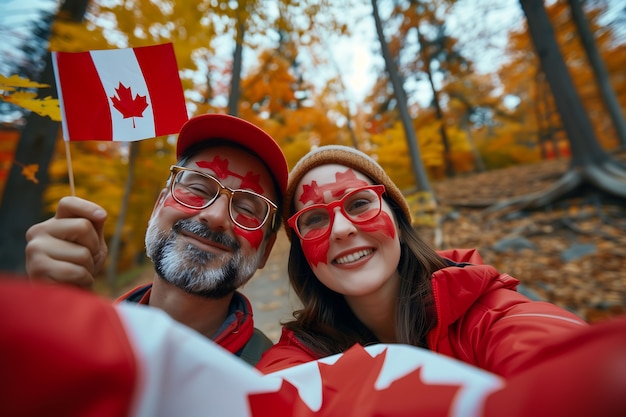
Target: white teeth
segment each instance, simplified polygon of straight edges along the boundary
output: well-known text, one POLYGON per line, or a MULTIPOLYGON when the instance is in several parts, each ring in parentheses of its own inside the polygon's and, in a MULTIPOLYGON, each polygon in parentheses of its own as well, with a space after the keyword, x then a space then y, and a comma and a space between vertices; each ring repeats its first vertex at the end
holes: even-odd
POLYGON ((362 250, 340 258, 335 259, 335 263, 338 264, 343 264, 356 261, 357 260, 372 253, 373 252, 372 248, 367 250, 362 250))

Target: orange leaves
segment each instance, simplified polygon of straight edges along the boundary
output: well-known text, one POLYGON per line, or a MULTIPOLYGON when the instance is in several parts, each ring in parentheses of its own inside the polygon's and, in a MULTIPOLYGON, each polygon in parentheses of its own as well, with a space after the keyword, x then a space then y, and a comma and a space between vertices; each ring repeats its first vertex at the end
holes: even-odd
POLYGON ((37 164, 28 164, 30 165, 26 165, 22 166, 22 175, 28 180, 36 184, 40 183, 36 177, 37 171, 38 173, 39 165, 37 164))
POLYGON ((21 174, 29 181, 33 182, 34 184, 38 184, 39 180, 35 177, 39 169, 39 165, 37 164, 31 164, 25 165, 16 160, 15 163, 21 167, 22 167, 22 171, 21 174))
POLYGON ((32 81, 26 78, 19 77, 18 75, 13 75, 9 77, 0 74, 0 89, 6 91, 14 91, 19 88, 34 88, 49 87, 49 85, 39 83, 35 81, 32 81))

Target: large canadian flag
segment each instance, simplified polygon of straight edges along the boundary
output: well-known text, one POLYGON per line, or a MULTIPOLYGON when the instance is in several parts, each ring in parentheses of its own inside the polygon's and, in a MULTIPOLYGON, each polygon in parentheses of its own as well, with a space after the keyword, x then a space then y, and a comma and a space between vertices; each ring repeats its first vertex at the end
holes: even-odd
POLYGON ((183 123, 188 119, 181 82, 172 43, 151 46, 110 50, 99 50, 75 53, 51 52, 61 111, 64 137, 66 141, 93 140, 134 141, 164 135, 178 133, 183 123))
POLYGON ((0 274, 0 416, 129 417, 437 417, 587 417, 626 417, 626 318, 589 327, 560 340, 551 341, 543 348, 551 359, 506 379, 442 355, 405 345, 355 346, 344 353, 265 375, 198 333, 174 321, 161 310, 134 304, 111 305, 109 301, 64 285, 38 285, 5 276, 0 274))

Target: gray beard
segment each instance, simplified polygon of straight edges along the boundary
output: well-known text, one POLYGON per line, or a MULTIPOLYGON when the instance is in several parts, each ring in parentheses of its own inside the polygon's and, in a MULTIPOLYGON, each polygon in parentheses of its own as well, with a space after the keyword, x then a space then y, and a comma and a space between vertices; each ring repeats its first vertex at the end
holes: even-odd
POLYGON ((214 232, 201 223, 186 219, 177 221, 170 232, 159 230, 155 220, 151 217, 146 234, 145 241, 147 255, 153 261, 155 270, 160 277, 169 283, 191 294, 214 299, 221 298, 230 294, 247 282, 257 270, 262 254, 260 250, 248 257, 242 255, 238 242, 225 234, 214 232), (233 253, 221 255, 203 251, 191 244, 178 241, 179 232, 184 230, 232 249, 233 253))

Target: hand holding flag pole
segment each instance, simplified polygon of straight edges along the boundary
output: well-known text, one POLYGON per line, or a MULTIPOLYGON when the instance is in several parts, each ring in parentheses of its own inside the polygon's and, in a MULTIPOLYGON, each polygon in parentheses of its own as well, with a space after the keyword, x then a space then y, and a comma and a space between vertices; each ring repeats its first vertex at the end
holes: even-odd
POLYGON ((135 141, 163 135, 178 133, 181 127, 188 119, 181 82, 172 43, 158 45, 123 49, 89 51, 76 53, 60 52, 51 52, 61 112, 71 194, 75 196, 69 141, 101 140, 106 141, 135 141))

